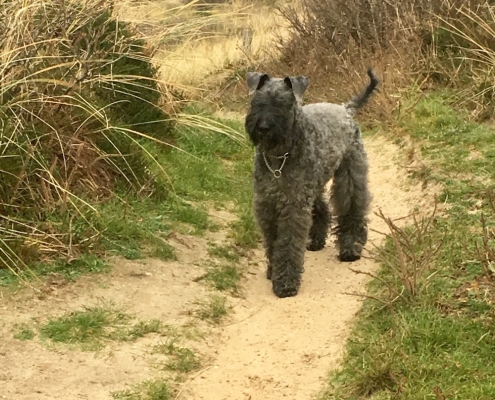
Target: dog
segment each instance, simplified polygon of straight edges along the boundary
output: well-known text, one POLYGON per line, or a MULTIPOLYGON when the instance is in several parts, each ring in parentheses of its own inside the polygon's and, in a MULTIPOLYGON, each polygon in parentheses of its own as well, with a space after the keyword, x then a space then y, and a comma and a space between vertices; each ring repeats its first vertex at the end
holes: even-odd
POLYGON ((315 251, 321 250, 325 245, 332 218, 329 206, 324 198, 325 188, 328 182, 333 179, 331 194, 333 209, 337 216, 337 226, 335 230, 338 239, 339 259, 346 262, 351 262, 359 259, 368 236, 367 219, 371 198, 368 186, 368 160, 364 147, 360 128, 353 118, 355 112, 367 102, 379 84, 379 80, 370 67, 368 73, 370 81, 364 91, 345 104, 319 103, 302 105, 302 98, 309 85, 309 78, 302 76, 274 78, 265 73, 253 72, 247 73, 246 79, 249 90, 249 95, 253 95, 245 121, 245 128, 251 141, 256 148, 254 160, 254 211, 257 222, 262 232, 265 251, 268 263, 267 278, 271 280, 274 293, 281 298, 295 296, 300 288, 306 250, 315 251))

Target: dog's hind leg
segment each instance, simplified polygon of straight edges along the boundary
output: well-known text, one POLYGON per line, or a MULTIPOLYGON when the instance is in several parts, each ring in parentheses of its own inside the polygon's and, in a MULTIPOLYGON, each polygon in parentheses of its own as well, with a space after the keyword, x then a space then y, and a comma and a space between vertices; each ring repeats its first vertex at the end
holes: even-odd
POLYGON ((354 145, 344 158, 336 172, 334 177, 332 189, 332 200, 334 204, 334 210, 338 217, 338 225, 336 229, 339 247, 339 257, 341 261, 353 261, 358 260, 361 256, 362 248, 366 244, 368 235, 367 216, 371 200, 371 195, 368 188, 368 162, 362 141, 357 138, 354 145))
POLYGON ((304 263, 304 256, 306 249, 307 240, 312 222, 311 205, 309 201, 301 206, 301 202, 291 202, 280 210, 277 222, 278 232, 273 251, 272 274, 271 278, 274 293, 281 298, 295 296, 298 291, 300 286, 304 263))
POLYGON ((309 235, 310 242, 306 248, 310 251, 317 251, 321 250, 325 246, 328 230, 331 223, 331 214, 328 205, 324 199, 322 194, 319 194, 315 200, 313 205, 312 216, 312 224, 309 235))

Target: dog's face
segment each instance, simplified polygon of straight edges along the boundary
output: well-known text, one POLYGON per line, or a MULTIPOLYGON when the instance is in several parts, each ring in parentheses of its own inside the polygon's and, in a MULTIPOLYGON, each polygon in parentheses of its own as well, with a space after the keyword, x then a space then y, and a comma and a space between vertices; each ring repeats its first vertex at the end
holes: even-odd
POLYGON ((295 115, 296 109, 301 103, 303 94, 309 85, 309 79, 303 76, 280 78, 271 78, 269 75, 256 72, 247 73, 247 82, 250 95, 254 94, 246 120, 245 126, 251 140, 255 146, 259 145, 266 150, 268 150, 279 147, 283 148, 291 145, 294 138, 293 125, 295 121, 295 115))

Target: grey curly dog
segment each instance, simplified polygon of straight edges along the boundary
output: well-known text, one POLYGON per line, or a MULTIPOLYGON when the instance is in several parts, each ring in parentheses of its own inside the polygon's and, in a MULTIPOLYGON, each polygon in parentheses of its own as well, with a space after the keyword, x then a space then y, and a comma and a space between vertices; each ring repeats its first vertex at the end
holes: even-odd
POLYGON ((370 67, 367 72, 371 82, 363 92, 345 104, 318 103, 301 106, 302 97, 309 85, 309 79, 304 76, 273 78, 266 74, 251 72, 246 75, 250 95, 254 94, 245 122, 245 127, 256 149, 254 164, 254 209, 257 221, 262 231, 268 264, 267 278, 271 280, 274 292, 279 298, 295 296, 300 287, 306 249, 313 251, 321 250, 325 245, 328 230, 331 223, 331 213, 324 197, 325 185, 333 178, 331 196, 338 223, 335 229, 338 240, 340 260, 350 262, 359 259, 368 234, 367 217, 371 196, 368 187, 368 163, 360 128, 353 118, 354 112, 365 104, 380 82, 370 67))

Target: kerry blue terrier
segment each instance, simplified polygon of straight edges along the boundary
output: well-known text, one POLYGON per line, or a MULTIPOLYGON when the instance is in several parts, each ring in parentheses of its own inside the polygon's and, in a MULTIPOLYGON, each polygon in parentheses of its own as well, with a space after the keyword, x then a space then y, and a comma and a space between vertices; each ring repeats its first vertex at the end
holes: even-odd
POLYGON ((362 93, 345 104, 318 103, 302 106, 302 97, 309 85, 309 79, 303 76, 279 78, 273 78, 266 74, 251 72, 246 75, 250 95, 254 94, 245 122, 245 127, 256 149, 254 164, 254 205, 256 218, 262 231, 268 264, 267 278, 271 279, 274 293, 279 297, 295 296, 300 286, 306 249, 313 251, 321 250, 325 245, 331 218, 329 207, 323 196, 326 184, 333 178, 331 197, 334 211, 338 217, 337 233, 340 260, 350 262, 360 259, 362 248, 367 241, 367 215, 371 198, 368 188, 368 163, 359 126, 353 119, 354 112, 365 104, 379 83, 373 71, 368 69, 370 83, 362 93))

